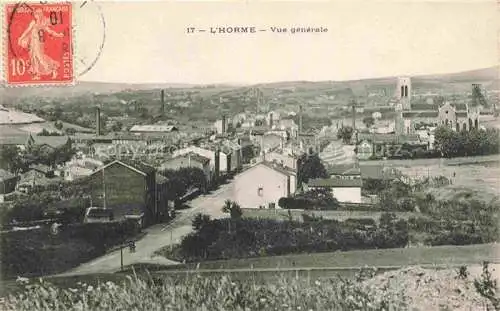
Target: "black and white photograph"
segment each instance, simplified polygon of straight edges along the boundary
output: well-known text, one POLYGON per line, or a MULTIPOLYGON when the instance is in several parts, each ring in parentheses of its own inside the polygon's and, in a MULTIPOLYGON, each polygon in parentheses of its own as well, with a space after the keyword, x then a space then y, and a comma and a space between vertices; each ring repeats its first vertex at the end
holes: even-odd
POLYGON ((500 5, 496 0, 162 1, 0 1, 0 310, 41 311, 71 310, 268 311, 500 311, 500 121, 498 107, 500 95, 500 5))

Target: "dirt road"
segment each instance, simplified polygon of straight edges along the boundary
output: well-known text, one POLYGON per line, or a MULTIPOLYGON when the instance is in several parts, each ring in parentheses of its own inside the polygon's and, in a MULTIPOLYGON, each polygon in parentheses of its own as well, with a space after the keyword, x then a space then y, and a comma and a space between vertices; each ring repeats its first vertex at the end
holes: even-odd
MULTIPOLYGON (((216 218, 225 217, 221 210, 226 199, 231 199, 233 188, 231 182, 222 186, 210 194, 200 196, 189 202, 188 201, 189 208, 179 211, 180 213, 172 222, 166 225, 162 224, 155 225, 145 229, 147 234, 143 238, 136 242, 136 253, 130 253, 127 247, 123 249, 123 266, 140 263, 145 263, 171 265, 178 263, 159 256, 153 256, 154 252, 162 247, 178 243, 181 238, 192 231, 191 221, 196 213, 204 213, 216 218)), ((109 273, 121 270, 121 250, 116 250, 77 267, 60 275, 64 276, 97 273, 109 273)))

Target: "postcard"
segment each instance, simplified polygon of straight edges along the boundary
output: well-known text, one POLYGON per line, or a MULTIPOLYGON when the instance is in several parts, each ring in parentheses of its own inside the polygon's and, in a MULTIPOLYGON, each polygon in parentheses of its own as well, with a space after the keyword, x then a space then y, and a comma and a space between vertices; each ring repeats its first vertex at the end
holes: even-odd
POLYGON ((500 292, 497 284, 500 274, 500 202, 499 198, 500 138, 499 14, 497 1, 436 0, 228 1, 0 1, 0 310, 500 310, 500 292))

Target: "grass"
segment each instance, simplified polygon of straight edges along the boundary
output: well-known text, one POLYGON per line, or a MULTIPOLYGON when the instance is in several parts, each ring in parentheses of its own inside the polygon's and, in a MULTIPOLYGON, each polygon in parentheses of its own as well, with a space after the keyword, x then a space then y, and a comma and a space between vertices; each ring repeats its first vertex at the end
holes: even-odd
POLYGON ((0 309, 8 311, 13 310, 27 311, 48 310, 171 310, 322 310, 383 310, 384 306, 392 310, 407 310, 403 292, 388 291, 382 295, 375 295, 371 288, 363 288, 360 283, 334 279, 321 281, 306 279, 283 279, 273 283, 257 284, 249 279, 242 281, 235 280, 228 276, 204 277, 197 275, 178 279, 153 277, 145 278, 134 276, 127 276, 124 282, 103 282, 96 285, 91 285, 83 282, 71 287, 61 287, 45 282, 35 282, 26 286, 24 292, 8 296, 4 303, 0 303, 0 309))
POLYGON ((209 261, 178 266, 164 267, 166 269, 193 269, 197 267, 201 269, 247 269, 252 267, 256 269, 261 268, 317 268, 321 269, 330 268, 335 270, 348 269, 357 269, 364 266, 387 267, 396 267, 410 265, 432 264, 439 265, 449 265, 472 264, 480 263, 484 261, 495 262, 500 262, 500 245, 494 244, 479 244, 477 245, 420 247, 350 251, 338 252, 288 255, 226 260, 209 261))
MULTIPOLYGON (((341 221, 343 221, 349 218, 371 218, 375 220, 378 220, 383 212, 377 211, 312 211, 294 210, 290 210, 294 220, 302 221, 302 214, 304 213, 309 215, 320 216, 326 219, 335 219, 341 221)), ((280 220, 284 220, 288 219, 288 210, 278 209, 255 209, 247 208, 243 210, 243 217, 250 218, 259 218, 280 220)), ((407 219, 411 216, 416 216, 416 213, 408 212, 394 212, 398 217, 407 219)))

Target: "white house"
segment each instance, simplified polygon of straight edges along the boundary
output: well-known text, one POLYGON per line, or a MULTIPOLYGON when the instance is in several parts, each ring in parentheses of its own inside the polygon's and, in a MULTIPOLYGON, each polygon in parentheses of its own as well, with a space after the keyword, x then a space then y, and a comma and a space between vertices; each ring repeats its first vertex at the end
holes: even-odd
POLYGON ((280 198, 287 197, 295 192, 297 180, 295 173, 285 168, 265 162, 260 162, 235 177, 233 195, 233 199, 243 208, 273 207, 278 208, 278 202, 280 198))
POLYGON ((329 178, 324 179, 315 179, 309 180, 308 185, 308 189, 330 189, 332 194, 339 202, 346 203, 361 203, 362 201, 361 191, 362 181, 361 179, 351 179, 329 178))

